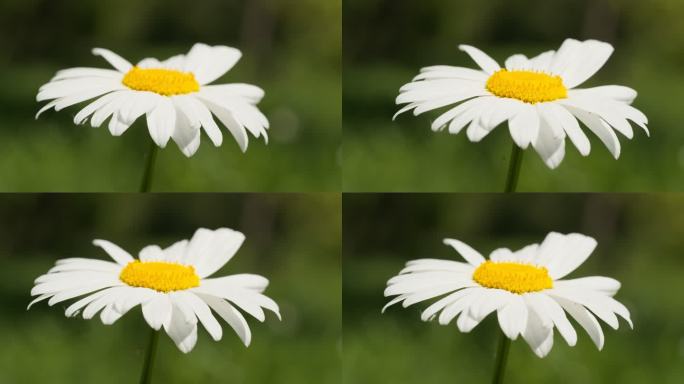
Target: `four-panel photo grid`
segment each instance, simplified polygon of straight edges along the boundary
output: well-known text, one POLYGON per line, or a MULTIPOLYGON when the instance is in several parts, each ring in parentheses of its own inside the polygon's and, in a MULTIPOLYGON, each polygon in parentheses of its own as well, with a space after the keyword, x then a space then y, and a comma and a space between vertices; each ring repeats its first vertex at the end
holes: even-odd
POLYGON ((1 0, 0 11, 0 384, 196 384, 375 384, 684 383, 684 87, 684 2, 680 0, 421 0, 1 0))

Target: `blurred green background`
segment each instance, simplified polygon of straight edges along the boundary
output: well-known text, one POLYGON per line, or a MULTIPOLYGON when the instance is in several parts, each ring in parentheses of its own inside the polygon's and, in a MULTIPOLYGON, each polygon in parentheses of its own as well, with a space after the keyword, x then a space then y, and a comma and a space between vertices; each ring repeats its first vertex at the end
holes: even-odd
POLYGON ((93 129, 89 126, 75 126, 72 121, 80 106, 73 106, 57 113, 48 112, 35 121, 33 117, 40 107, 35 98, 38 88, 49 80, 57 70, 76 66, 109 67, 104 60, 89 53, 93 47, 106 47, 135 63, 145 57, 165 58, 188 51, 195 42, 233 46, 243 51, 243 57, 234 68, 214 83, 255 83, 267 92, 259 106, 271 122, 269 145, 251 137, 248 152, 244 155, 225 128, 223 145, 216 149, 204 135, 198 154, 187 160, 172 142, 160 153, 152 187, 153 191, 337 191, 340 187, 339 151, 341 139, 341 0, 206 0, 190 2, 181 0, 75 0, 63 1, 41 0, 3 0, 0 4, 0 110, 0 191, 138 191, 150 139, 144 119, 140 119, 121 137, 112 137, 106 128, 93 129))
POLYGON ((380 310, 388 300, 382 297, 386 281, 400 271, 406 261, 419 258, 462 259, 454 250, 443 245, 442 238, 451 237, 464 241, 485 255, 499 247, 519 248, 528 244, 541 242, 549 231, 584 233, 597 239, 598 245, 590 258, 567 278, 601 275, 618 279, 623 286, 615 297, 629 308, 635 327, 632 332, 623 320, 617 331, 602 323, 606 339, 603 350, 599 352, 584 331, 572 320, 578 333, 578 344, 571 349, 556 332, 552 352, 544 359, 537 358, 523 340, 512 342, 504 383, 522 383, 684 383, 684 308, 682 304, 683 280, 684 195, 534 195, 353 195, 343 197, 343 294, 344 384, 383 383, 404 384, 425 383, 490 383, 499 329, 495 316, 489 316, 469 334, 461 334, 453 323, 448 326, 420 321, 420 313, 432 300, 405 308, 393 306, 382 316, 380 310))
POLYGON ((93 238, 109 239, 135 255, 144 246, 150 244, 169 245, 178 240, 191 237, 197 227, 217 228, 225 226, 245 232, 246 241, 233 259, 215 274, 258 273, 270 279, 266 293, 280 304, 283 322, 270 313, 263 324, 245 314, 253 333, 252 344, 247 349, 228 325, 223 323, 223 340, 216 342, 201 328, 197 346, 187 355, 182 354, 164 333, 161 338, 153 375, 153 383, 262 383, 340 383, 341 311, 341 281, 340 270, 341 228, 340 197, 333 194, 261 195, 124 195, 7 195, 0 200, 0 300, 3 309, 0 317, 0 383, 137 383, 150 330, 137 307, 112 325, 104 326, 99 319, 65 318, 64 311, 71 301, 51 307, 43 302, 26 311, 33 280, 48 270, 59 258, 78 257, 107 259, 107 254, 90 244, 93 238))
POLYGON ((345 0, 343 4, 343 62, 344 158, 343 183, 345 191, 502 191, 512 143, 507 128, 501 126, 480 143, 470 143, 464 134, 433 133, 428 126, 444 109, 415 117, 408 113, 391 122, 392 116, 399 108, 393 103, 399 88, 417 74, 421 67, 438 64, 477 67, 469 57, 456 48, 460 43, 472 44, 485 51, 502 64, 507 57, 516 53, 531 55, 558 48, 565 38, 592 38, 610 42, 617 49, 606 65, 582 87, 608 84, 622 84, 636 89, 640 94, 633 105, 649 116, 651 139, 639 127, 631 141, 621 136, 622 154, 616 162, 606 148, 588 131, 593 151, 585 159, 566 141, 566 158, 558 169, 549 171, 533 150, 526 150, 519 187, 523 191, 672 191, 684 189, 684 131, 681 126, 684 89, 684 26, 680 19, 684 13, 684 2, 677 0, 632 1, 628 0, 532 0, 508 1, 480 0, 441 1, 345 0))

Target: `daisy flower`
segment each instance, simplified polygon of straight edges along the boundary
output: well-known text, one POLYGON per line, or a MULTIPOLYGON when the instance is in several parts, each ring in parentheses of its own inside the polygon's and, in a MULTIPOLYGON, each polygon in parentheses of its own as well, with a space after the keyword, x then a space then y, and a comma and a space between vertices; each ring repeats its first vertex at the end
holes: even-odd
POLYGON ((94 240, 93 244, 103 249, 114 261, 82 258, 71 258, 58 260, 53 268, 36 279, 30 295, 38 296, 28 307, 47 298, 50 306, 85 295, 65 310, 66 317, 72 317, 82 313, 83 319, 90 319, 99 313, 101 321, 109 326, 136 306, 140 306, 144 318, 151 328, 158 330, 163 328, 179 349, 186 354, 196 345, 198 322, 202 324, 213 339, 217 341, 222 338, 222 328, 211 310, 230 325, 245 345, 249 346, 251 339, 251 331, 239 308, 263 322, 266 318, 262 307, 273 312, 280 318, 278 305, 262 293, 268 285, 268 280, 262 276, 251 274, 239 274, 208 278, 232 258, 246 238, 242 233, 226 228, 211 230, 199 228, 190 240, 182 240, 164 249, 156 245, 147 246, 140 251, 137 259, 116 245, 106 240, 94 240))
POLYGON ((252 85, 236 83, 230 84, 208 85, 219 78, 232 68, 241 57, 241 51, 225 46, 210 46, 198 43, 185 55, 181 54, 162 61, 152 58, 146 58, 134 65, 111 51, 101 48, 92 49, 93 54, 104 58, 114 69, 86 68, 72 68, 59 71, 49 82, 41 87, 36 98, 38 102, 52 100, 41 108, 36 117, 52 108, 58 110, 92 99, 96 99, 78 112, 74 118, 74 124, 83 124, 89 119, 92 127, 99 127, 109 118, 108 129, 113 136, 120 136, 139 118, 145 114, 150 137, 158 146, 164 148, 169 140, 173 139, 184 154, 189 157, 196 152, 200 144, 200 129, 204 131, 215 146, 220 146, 222 142, 221 130, 215 121, 214 116, 229 130, 243 152, 247 150, 248 142, 247 130, 257 138, 262 136, 266 142, 269 122, 256 106, 264 95, 263 89, 252 85))
POLYGON ((532 58, 519 54, 511 56, 505 61, 505 69, 478 48, 460 44, 460 49, 469 55, 481 69, 439 65, 423 68, 418 76, 400 89, 400 94, 396 99, 396 104, 407 104, 396 115, 412 110, 414 115, 448 106, 453 106, 434 120, 431 126, 433 131, 447 129, 450 134, 458 134, 465 126, 468 139, 473 142, 479 142, 497 126, 507 121, 510 134, 516 145, 525 150, 531 144, 549 168, 557 168, 565 154, 565 137, 569 138, 583 156, 590 154, 590 143, 579 122, 583 124, 598 137, 617 160, 620 154, 620 144, 614 129, 631 140, 633 133, 630 121, 644 129, 648 136, 647 117, 631 105, 638 92, 625 86, 611 85, 580 89, 576 88, 598 71, 606 62, 614 50, 610 44, 594 40, 579 41, 567 38, 557 51, 548 51, 532 58))
POLYGON ((452 239, 445 239, 443 243, 452 247, 465 259, 466 263, 451 260, 423 259, 410 261, 399 274, 388 281, 385 296, 396 296, 383 309, 402 301, 404 307, 444 295, 422 312, 422 321, 429 321, 437 317, 440 324, 446 325, 455 319, 460 332, 469 332, 491 313, 495 312, 501 329, 508 338, 515 340, 520 334, 538 357, 545 357, 553 346, 554 327, 571 347, 576 344, 577 334, 567 317, 566 312, 587 332, 600 351, 603 347, 604 335, 597 317, 615 329, 619 328, 616 313, 632 326, 629 310, 613 298, 621 284, 612 278, 597 276, 561 280, 580 266, 589 256, 597 244, 593 238, 578 233, 566 234, 550 232, 540 245, 532 244, 514 252, 506 248, 497 249, 491 253, 488 260, 465 243, 452 239))

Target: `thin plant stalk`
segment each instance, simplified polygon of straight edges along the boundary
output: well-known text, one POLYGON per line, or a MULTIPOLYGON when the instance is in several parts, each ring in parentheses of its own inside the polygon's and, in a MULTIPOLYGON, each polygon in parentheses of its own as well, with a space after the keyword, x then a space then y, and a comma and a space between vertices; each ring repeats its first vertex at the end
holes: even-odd
POLYGON ((151 329, 150 337, 145 357, 143 368, 141 373, 140 384, 149 384, 151 381, 151 374, 156 354, 157 346, 159 335, 159 331, 151 329))
POLYGON ((506 181, 504 192, 509 193, 515 192, 517 185, 519 177, 522 162, 523 154, 523 150, 514 143, 513 144, 509 164, 509 168, 507 176, 506 181))
POLYGON ((494 374, 492 380, 492 384, 502 384, 508 355, 509 350, 511 341, 502 331, 500 337, 498 348, 496 355, 496 361, 494 369, 494 374))
POLYGON ((157 146, 152 140, 150 148, 146 157, 146 164, 145 169, 139 191, 142 193, 150 191, 151 183, 152 181, 157 154, 157 146))

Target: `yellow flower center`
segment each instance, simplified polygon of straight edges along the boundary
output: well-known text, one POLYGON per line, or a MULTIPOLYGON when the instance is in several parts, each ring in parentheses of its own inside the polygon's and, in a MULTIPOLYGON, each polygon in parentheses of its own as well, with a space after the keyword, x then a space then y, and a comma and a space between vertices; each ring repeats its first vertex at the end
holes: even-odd
POLYGON ((148 91, 167 96, 190 93, 199 91, 200 87, 193 74, 189 72, 183 72, 175 70, 165 69, 144 69, 136 66, 126 73, 122 81, 123 84, 132 89, 140 91, 148 91))
POLYGON ((120 280, 130 286, 150 288, 162 292, 168 292, 188 289, 199 286, 200 280, 193 267, 176 263, 164 262, 144 262, 136 260, 129 263, 124 267, 119 276, 120 280))
POLYGON ((532 104, 557 100, 562 99, 567 97, 567 89, 564 85, 560 76, 553 76, 542 72, 526 71, 509 71, 505 69, 501 69, 490 76, 486 84, 486 88, 496 96, 515 99, 532 104))
POLYGON ((488 260, 478 266, 473 275, 473 280, 484 287, 502 289, 518 294, 545 290, 553 287, 553 281, 549 275, 548 270, 544 267, 539 267, 532 265, 513 262, 496 262, 488 260))

